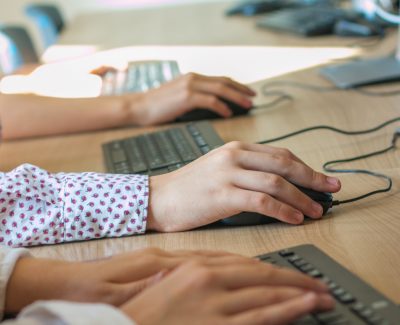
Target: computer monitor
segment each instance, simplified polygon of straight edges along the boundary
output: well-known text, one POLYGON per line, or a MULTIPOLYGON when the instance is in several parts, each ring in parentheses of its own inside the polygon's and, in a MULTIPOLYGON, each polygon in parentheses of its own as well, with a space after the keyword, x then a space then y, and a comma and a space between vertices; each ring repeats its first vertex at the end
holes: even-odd
MULTIPOLYGON (((400 27, 398 32, 396 53, 388 56, 363 60, 359 60, 345 64, 327 66, 321 69, 321 74, 335 84, 338 88, 347 89, 362 86, 380 83, 391 82, 400 80, 400 27)), ((385 15, 385 9, 377 8, 374 2, 380 0, 353 0, 353 5, 355 6, 355 10, 362 11, 366 17, 374 18, 378 16, 393 23, 400 24, 400 17, 397 17, 391 14, 385 15)))

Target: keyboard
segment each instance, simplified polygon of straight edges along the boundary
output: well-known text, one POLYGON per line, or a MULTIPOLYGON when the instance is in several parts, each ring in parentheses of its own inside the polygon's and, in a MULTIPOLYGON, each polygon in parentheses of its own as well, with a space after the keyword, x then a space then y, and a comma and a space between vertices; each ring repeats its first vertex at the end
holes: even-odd
POLYGON ((126 93, 144 92, 151 89, 156 88, 165 83, 178 77, 181 73, 177 61, 138 61, 129 63, 127 69, 123 71, 115 70, 108 71, 103 77, 103 81, 101 93, 103 95, 118 95, 126 93))
POLYGON ((332 34, 335 26, 336 22, 342 19, 347 19, 354 18, 354 14, 341 9, 323 6, 312 7, 288 9, 284 9, 274 13, 267 14, 257 21, 257 27, 269 28, 281 31, 297 34, 304 36, 315 36, 332 34))
POLYGON ((103 145, 103 152, 106 164, 107 171, 112 173, 127 174, 137 174, 158 175, 173 171, 189 163, 212 150, 224 144, 223 140, 219 136, 208 121, 201 122, 191 123, 181 126, 125 139, 110 142, 103 145))
POLYGON ((275 252, 257 256, 261 261, 297 270, 327 283, 330 289, 332 295, 336 301, 336 305, 333 311, 318 313, 304 317, 304 318, 293 323, 293 325, 315 325, 319 324, 332 325, 356 325, 360 324, 377 325, 394 325, 400 323, 400 308, 387 298, 368 284, 342 266, 319 249, 312 245, 302 245, 275 252))

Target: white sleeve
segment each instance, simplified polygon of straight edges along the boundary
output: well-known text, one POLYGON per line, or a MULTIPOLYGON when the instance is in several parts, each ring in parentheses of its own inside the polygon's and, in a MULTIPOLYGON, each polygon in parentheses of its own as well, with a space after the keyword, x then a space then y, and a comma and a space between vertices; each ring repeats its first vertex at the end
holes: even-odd
POLYGON ((0 320, 4 318, 5 302, 7 284, 12 273, 14 268, 15 264, 20 257, 25 256, 29 256, 28 250, 24 249, 11 249, 0 245, 0 320))
POLYGON ((20 314, 17 319, 4 322, 2 325, 108 325, 112 324, 125 325, 134 325, 136 324, 116 308, 109 305, 101 304, 94 304, 72 303, 60 301, 51 301, 47 302, 41 301, 33 304, 25 308, 20 314))

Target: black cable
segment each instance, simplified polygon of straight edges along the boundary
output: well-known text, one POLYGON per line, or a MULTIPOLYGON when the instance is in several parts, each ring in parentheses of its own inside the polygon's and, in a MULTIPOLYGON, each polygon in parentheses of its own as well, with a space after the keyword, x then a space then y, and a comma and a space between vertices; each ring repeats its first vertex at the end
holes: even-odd
POLYGON ((321 125, 305 128, 285 135, 270 139, 258 142, 260 144, 265 144, 282 140, 300 134, 316 130, 328 130, 342 134, 347 135, 361 135, 371 133, 379 130, 389 125, 400 121, 400 117, 396 117, 381 124, 375 127, 368 129, 356 131, 349 131, 343 130, 338 128, 325 125, 321 125))
POLYGON ((352 173, 363 174, 385 179, 387 181, 388 185, 384 188, 367 193, 353 198, 340 201, 335 199, 332 204, 333 206, 343 204, 354 202, 368 197, 374 195, 381 193, 389 192, 391 189, 393 184, 392 180, 389 176, 379 173, 361 169, 335 169, 329 166, 336 164, 350 162, 358 160, 364 159, 382 154, 397 148, 394 142, 390 146, 384 149, 358 156, 350 158, 330 161, 324 163, 323 167, 324 171, 332 173, 352 173))
MULTIPOLYGON (((369 192, 365 194, 352 198, 340 201, 336 200, 332 202, 332 206, 354 202, 376 194, 388 192, 392 189, 393 182, 391 178, 387 175, 371 171, 360 169, 336 169, 329 166, 341 163, 351 162, 383 154, 396 148, 396 143, 400 135, 400 128, 398 128, 393 136, 391 144, 389 147, 376 151, 354 157, 329 161, 323 164, 324 171, 332 173, 352 173, 363 174, 385 179, 387 182, 387 186, 381 189, 369 192)), ((329 126, 324 125, 311 127, 299 130, 282 136, 267 140, 258 142, 260 144, 264 144, 273 142, 288 138, 299 134, 319 129, 327 129, 341 134, 350 135, 360 135, 374 132, 383 128, 393 123, 400 121, 400 116, 387 121, 375 127, 369 129, 357 131, 348 131, 329 126)))
POLYGON ((259 104, 253 107, 253 109, 258 109, 263 108, 263 109, 272 107, 278 105, 279 103, 287 100, 290 101, 294 100, 293 96, 292 96, 289 94, 283 92, 277 91, 273 91, 275 92, 269 92, 268 94, 264 93, 264 96, 277 96, 279 97, 275 99, 268 103, 265 103, 259 104))

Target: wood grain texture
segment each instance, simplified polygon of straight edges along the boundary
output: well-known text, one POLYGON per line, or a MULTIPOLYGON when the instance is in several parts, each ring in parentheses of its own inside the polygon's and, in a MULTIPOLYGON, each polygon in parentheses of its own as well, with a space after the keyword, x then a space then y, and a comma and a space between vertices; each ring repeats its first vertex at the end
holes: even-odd
MULTIPOLYGON (((322 221, 308 221, 302 226, 290 226, 279 223, 265 226, 198 230, 183 233, 165 234, 150 233, 142 236, 77 243, 31 249, 35 255, 76 260, 92 259, 149 246, 155 246, 167 249, 219 249, 250 256, 294 245, 313 243, 396 302, 400 303, 400 259, 398 255, 398 247, 400 240, 400 156, 397 150, 384 155, 345 165, 351 167, 369 168, 387 173, 394 178, 394 190, 389 194, 384 194, 356 203, 337 207, 322 221)), ((135 45, 234 45, 325 46, 346 46, 354 40, 331 37, 306 39, 255 29, 253 20, 242 18, 224 18, 222 14, 226 4, 206 4, 156 10, 130 11, 79 17, 62 36, 61 44, 95 44, 107 47, 135 45)), ((369 128, 389 119, 400 115, 399 97, 370 97, 351 91, 343 91, 324 93, 284 88, 295 97, 295 101, 282 103, 274 109, 256 110, 250 116, 212 122, 224 141, 239 140, 253 142, 277 136, 301 128, 318 124, 326 124, 350 130, 369 128)), ((110 140, 131 136, 161 128, 137 128, 136 127, 108 131, 4 143, 0 147, 0 170, 8 170, 24 162, 36 164, 53 172, 105 171, 100 144, 110 140)), ((323 162, 333 159, 346 158, 386 147, 390 141, 397 123, 371 135, 348 137, 325 131, 316 131, 279 142, 275 145, 287 147, 316 169, 321 169, 323 162)), ((382 181, 367 176, 345 175, 340 177, 343 183, 343 190, 335 197, 341 199, 352 197, 384 185, 382 181)), ((318 76, 317 67, 295 72, 278 78, 324 85, 330 84, 318 76)), ((391 35, 377 46, 364 51, 367 57, 389 52, 394 48, 395 35, 391 35)), ((380 86, 378 90, 388 90, 398 86, 380 86)), ((260 97, 256 100, 261 103, 272 99, 260 97)), ((258 87, 266 81, 261 81, 253 87, 258 87)))

